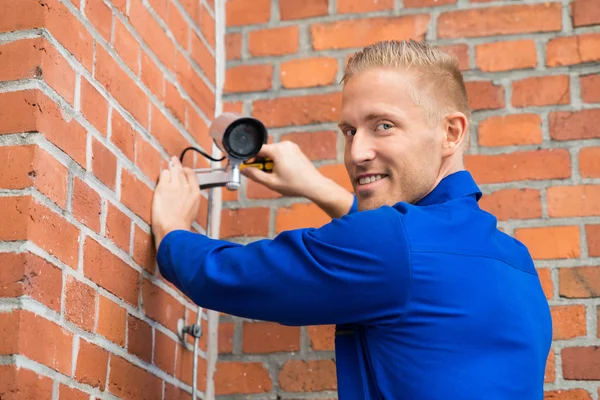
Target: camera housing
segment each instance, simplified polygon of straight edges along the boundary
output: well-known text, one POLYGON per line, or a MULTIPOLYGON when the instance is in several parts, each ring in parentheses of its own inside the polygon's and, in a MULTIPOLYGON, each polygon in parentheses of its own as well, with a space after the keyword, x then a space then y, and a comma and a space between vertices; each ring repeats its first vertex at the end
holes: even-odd
POLYGON ((254 157, 260 150, 263 144, 266 144, 268 140, 268 133, 266 128, 260 120, 235 113, 224 113, 214 120, 209 129, 209 134, 215 141, 221 150, 227 154, 231 161, 238 164, 254 157))

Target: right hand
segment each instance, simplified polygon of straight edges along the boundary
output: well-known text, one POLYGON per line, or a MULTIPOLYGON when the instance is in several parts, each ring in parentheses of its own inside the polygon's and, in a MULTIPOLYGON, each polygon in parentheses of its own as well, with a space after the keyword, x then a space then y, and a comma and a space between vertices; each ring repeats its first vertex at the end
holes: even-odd
POLYGON ((253 167, 247 167, 241 170, 241 174, 254 181, 261 184, 274 191, 284 196, 311 198, 318 184, 324 177, 316 168, 295 142, 288 141, 271 144, 264 144, 257 156, 270 158, 274 164, 272 172, 268 173, 253 167))

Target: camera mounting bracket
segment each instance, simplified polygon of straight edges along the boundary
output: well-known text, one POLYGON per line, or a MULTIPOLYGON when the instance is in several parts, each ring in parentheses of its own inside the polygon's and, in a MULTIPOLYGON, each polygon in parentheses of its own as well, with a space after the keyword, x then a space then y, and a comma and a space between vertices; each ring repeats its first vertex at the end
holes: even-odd
POLYGON ((229 191, 238 190, 240 186, 240 182, 241 178, 240 173, 240 165, 241 161, 233 160, 230 157, 228 164, 223 168, 199 168, 194 170, 197 176, 197 180, 201 190, 217 187, 226 187, 229 191))

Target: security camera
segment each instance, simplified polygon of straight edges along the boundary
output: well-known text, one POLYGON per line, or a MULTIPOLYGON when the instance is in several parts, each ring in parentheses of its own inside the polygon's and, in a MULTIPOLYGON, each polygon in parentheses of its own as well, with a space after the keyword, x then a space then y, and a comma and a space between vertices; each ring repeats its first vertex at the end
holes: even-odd
POLYGON ((268 133, 264 124, 257 119, 235 113, 225 113, 214 119, 209 128, 209 135, 226 157, 217 160, 196 148, 187 148, 182 155, 189 149, 196 150, 212 161, 221 161, 227 159, 227 165, 223 168, 209 168, 195 169, 200 187, 202 189, 224 186, 229 190, 237 190, 240 186, 240 168, 247 166, 258 166, 269 173, 273 165, 269 160, 261 160, 257 163, 247 163, 247 161, 255 157, 259 152, 264 144, 268 142, 268 133))
POLYGON ((263 144, 267 144, 268 136, 267 130, 262 122, 257 119, 234 113, 224 113, 214 120, 209 129, 209 135, 214 139, 221 150, 227 153, 231 161, 239 163, 253 158, 260 150, 263 144))

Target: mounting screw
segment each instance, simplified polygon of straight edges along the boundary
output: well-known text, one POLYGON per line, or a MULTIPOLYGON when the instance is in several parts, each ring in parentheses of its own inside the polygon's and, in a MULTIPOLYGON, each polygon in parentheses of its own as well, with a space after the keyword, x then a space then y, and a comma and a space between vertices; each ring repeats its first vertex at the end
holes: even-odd
POLYGON ((198 324, 184 325, 183 319, 179 319, 178 324, 178 334, 179 338, 183 341, 185 338, 185 334, 189 334, 191 336, 195 338, 200 338, 202 335, 202 330, 201 326, 197 325, 198 324))

